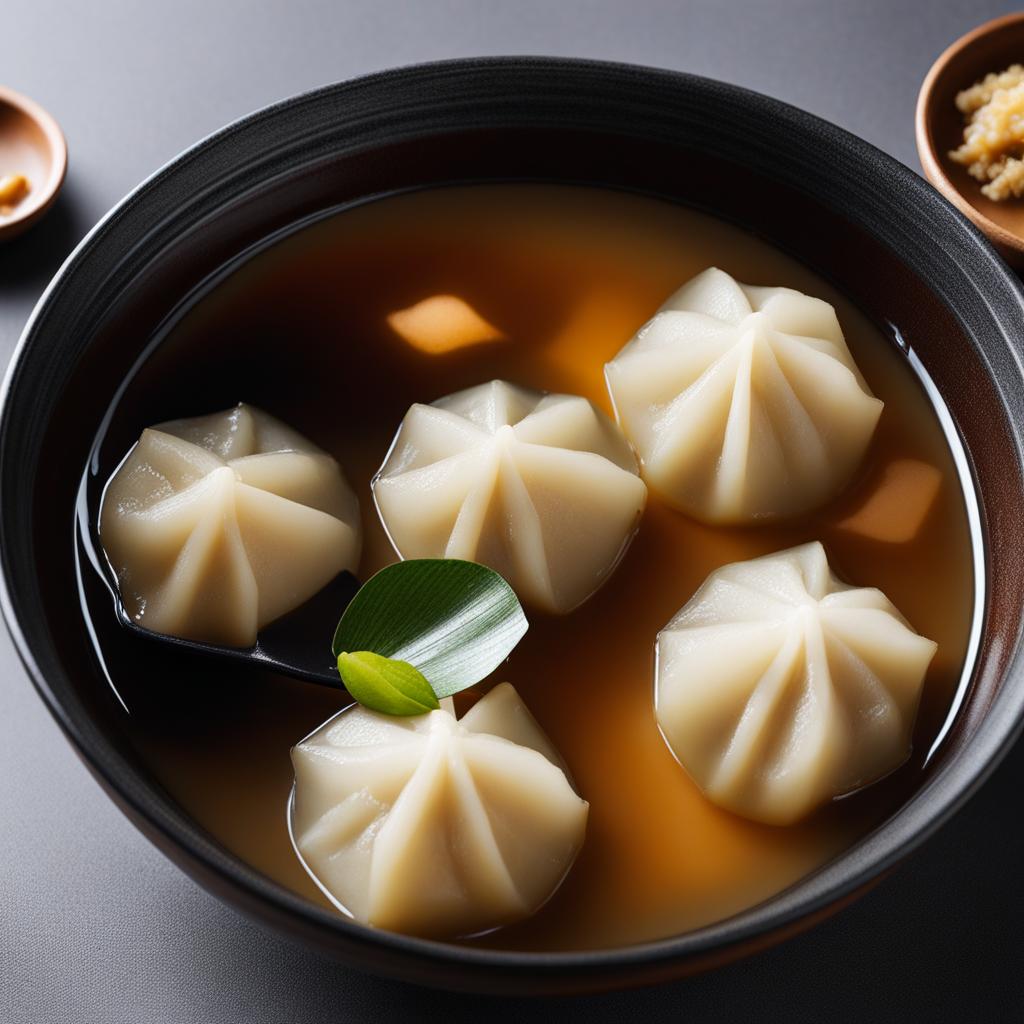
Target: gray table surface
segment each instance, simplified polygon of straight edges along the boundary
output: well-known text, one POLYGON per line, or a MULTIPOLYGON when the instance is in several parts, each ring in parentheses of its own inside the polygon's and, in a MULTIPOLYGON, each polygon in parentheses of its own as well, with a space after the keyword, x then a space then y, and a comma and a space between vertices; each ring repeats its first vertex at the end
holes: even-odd
MULTIPOLYGON (((921 853, 856 905, 797 940, 713 974, 658 988, 606 996, 536 1002, 473 999, 384 982, 322 960, 248 922, 194 885, 131 828, 83 769, 34 694, 5 634, 0 632, 0 1024, 245 1022, 275 1024, 305 1021, 543 1019, 576 1020, 783 1019, 791 1021, 1024 1020, 1024 823, 1019 792, 1024 775, 1024 747, 1019 746, 977 796, 921 853)), ((70 175, 60 203, 32 233, 0 250, 0 350, 6 362, 29 311, 58 264, 93 222, 126 191, 185 146, 240 115, 298 91, 389 66, 455 56, 512 53, 588 56, 657 65, 726 79, 777 96, 831 119, 916 167, 912 122, 916 90, 930 63, 947 43, 975 24, 1010 8, 987 0, 629 0, 516 0, 474 3, 470 0, 91 0, 5 0, 0 6, 0 81, 36 98, 62 122, 71 148, 70 175)))

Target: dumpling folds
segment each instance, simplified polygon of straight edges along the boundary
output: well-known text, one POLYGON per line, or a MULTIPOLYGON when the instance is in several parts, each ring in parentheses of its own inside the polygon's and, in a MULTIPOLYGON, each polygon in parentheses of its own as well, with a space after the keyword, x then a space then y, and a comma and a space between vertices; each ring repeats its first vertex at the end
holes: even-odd
POLYGON ((481 562, 502 573, 523 600, 547 611, 569 612, 597 590, 614 569, 634 535, 646 500, 646 487, 639 478, 635 456, 618 428, 588 400, 577 396, 544 393, 495 380, 445 397, 429 405, 415 404, 409 409, 389 454, 372 486, 378 509, 394 546, 403 558, 448 557, 481 562))
POLYGON ((293 832, 297 848, 315 879, 356 919, 377 927, 418 935, 444 937, 473 934, 529 916, 549 898, 564 878, 583 842, 589 805, 575 793, 560 757, 511 686, 505 682, 481 699, 459 721, 446 709, 407 719, 382 715, 356 705, 337 716, 291 751, 296 779, 293 832))
POLYGON ((902 764, 910 754, 912 730, 925 674, 937 645, 915 633, 880 590, 848 586, 832 575, 823 546, 816 542, 757 559, 728 565, 712 573, 692 599, 657 637, 656 708, 659 725, 672 751, 711 800, 745 817, 773 824, 793 823, 826 801, 876 780, 902 764))
POLYGON ((674 506, 710 523, 738 523, 796 515, 820 506, 841 491, 861 463, 884 404, 872 396, 852 359, 832 305, 791 289, 744 286, 721 270, 710 268, 681 287, 606 367, 607 382, 622 429, 640 453, 645 480, 674 506))
POLYGON ((259 629, 305 602, 341 571, 356 569, 361 543, 358 503, 335 460, 297 433, 259 409, 243 404, 221 413, 170 422, 145 430, 106 488, 101 511, 100 538, 117 577, 122 601, 134 620, 149 630, 196 640, 242 647, 254 645, 259 629))

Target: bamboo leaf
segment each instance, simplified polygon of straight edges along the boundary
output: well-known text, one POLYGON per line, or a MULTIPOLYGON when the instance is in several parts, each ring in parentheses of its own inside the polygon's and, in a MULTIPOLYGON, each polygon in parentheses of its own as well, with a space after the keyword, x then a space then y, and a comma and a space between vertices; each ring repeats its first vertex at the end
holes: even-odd
POLYGON ((480 564, 456 559, 419 559, 399 562, 381 570, 361 588, 345 611, 334 635, 333 650, 335 657, 350 652, 368 652, 412 665, 426 678, 437 697, 447 697, 484 679, 506 659, 529 627, 515 592, 497 572, 480 564))

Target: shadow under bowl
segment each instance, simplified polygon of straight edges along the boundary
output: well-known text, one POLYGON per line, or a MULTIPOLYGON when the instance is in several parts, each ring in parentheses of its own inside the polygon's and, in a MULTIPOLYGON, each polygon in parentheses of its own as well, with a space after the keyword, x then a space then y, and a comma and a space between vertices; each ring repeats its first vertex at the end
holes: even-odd
POLYGON ((355 966, 412 982, 491 992, 581 991, 652 982, 715 966, 808 926, 861 892, 939 827, 986 777, 1019 733, 1024 712, 1020 638, 1024 596, 1024 378, 1020 336, 1024 298, 1019 284, 983 237, 931 188, 899 163, 838 128, 772 99, 714 81, 651 69, 584 61, 502 58, 441 63, 380 74, 303 95, 244 119, 202 142, 145 182, 92 231, 60 271, 31 317, 8 375, 0 418, 0 491, 9 497, 0 507, 3 609, 22 659, 47 706, 98 781, 138 827, 189 875, 247 914, 355 966), (73 527, 81 477, 110 402, 172 310, 227 263, 275 233, 321 211, 375 195, 454 182, 513 180, 579 183, 638 191, 697 207, 751 229, 829 278, 880 323, 894 325, 942 394, 966 452, 980 500, 988 588, 982 640, 968 697, 918 790, 889 820, 838 858, 781 894, 726 921, 661 941, 595 952, 540 954, 468 948, 372 930, 310 903, 261 874, 214 841, 158 784, 129 741, 123 713, 97 665, 79 602, 73 527))
POLYGON ((926 178, 986 235, 1005 259, 1017 270, 1024 270, 1024 199, 995 202, 981 192, 982 183, 971 177, 964 166, 953 161, 948 154, 963 142, 964 118, 955 103, 957 94, 993 72, 1001 72, 1013 64, 1024 62, 1024 12, 1018 12, 995 19, 976 28, 951 44, 934 63, 923 83, 917 101, 915 130, 918 153, 926 178))

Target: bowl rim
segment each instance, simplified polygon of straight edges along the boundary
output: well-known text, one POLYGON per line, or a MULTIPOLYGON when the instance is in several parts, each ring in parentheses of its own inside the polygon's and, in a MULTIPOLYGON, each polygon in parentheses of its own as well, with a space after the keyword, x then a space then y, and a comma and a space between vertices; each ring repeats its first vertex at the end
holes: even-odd
POLYGON ((946 172, 934 141, 931 116, 934 106, 934 91, 938 82, 953 59, 979 39, 995 34, 1010 26, 1024 23, 1024 11, 1016 11, 994 18, 970 30, 950 44, 932 64, 920 88, 915 109, 915 139, 918 153, 926 179, 991 239, 1012 252, 1024 255, 1024 235, 1015 234, 993 220, 974 206, 954 184, 946 172))
POLYGON ((52 161, 50 171, 44 186, 30 194, 28 200, 18 205, 14 216, 9 217, 0 227, 0 240, 11 237, 19 233, 51 206, 63 186, 68 166, 68 148, 64 134, 55 118, 36 101, 8 87, 0 85, 0 106, 7 106, 18 110, 37 125, 43 133, 50 151, 52 161))
MULTIPOLYGON (((74 721, 49 683, 19 619, 17 594, 11 590, 7 523, 0 520, 0 607, 21 661, 38 693, 82 760, 134 823, 149 835, 159 834, 206 877, 220 879, 252 908, 269 912, 298 931, 409 961, 497 971, 509 979, 590 978, 590 987, 612 988, 631 972, 679 972, 679 962, 701 958, 728 959, 733 948, 809 926, 876 880, 929 838, 985 781, 1024 728, 1024 660, 1020 635, 1001 675, 1016 678, 1016 687, 1004 685, 968 744, 880 828, 797 885, 740 914, 681 935, 615 948, 551 952, 529 952, 463 946, 373 929, 316 906, 262 874, 197 830, 186 831, 153 797, 107 770, 103 749, 74 721)), ((535 71, 555 76, 600 75, 610 80, 639 79, 675 93, 714 93, 756 109, 767 123, 784 122, 788 127, 828 141, 845 160, 847 174, 859 166, 896 184, 938 219, 959 228, 959 245, 984 264, 990 291, 1007 290, 1001 311, 1007 317, 1024 309, 1024 289, 980 232, 913 171, 862 139, 794 106, 745 88, 681 72, 616 62, 555 57, 513 56, 436 61, 383 71, 314 89, 260 109, 216 131, 174 157, 125 196, 89 232, 61 265, 29 317, 0 386, 0 471, 7 454, 12 399, 23 366, 32 353, 37 327, 56 300, 61 284, 87 260, 119 217, 154 192, 176 167, 215 155, 219 146, 258 125, 318 99, 344 99, 349 92, 398 84, 406 88, 427 87, 435 75, 450 73, 489 76, 505 71, 535 71)), ((380 967, 386 974, 401 975, 394 967, 380 967)), ((416 979, 428 984, 434 979, 421 973, 416 979)))

